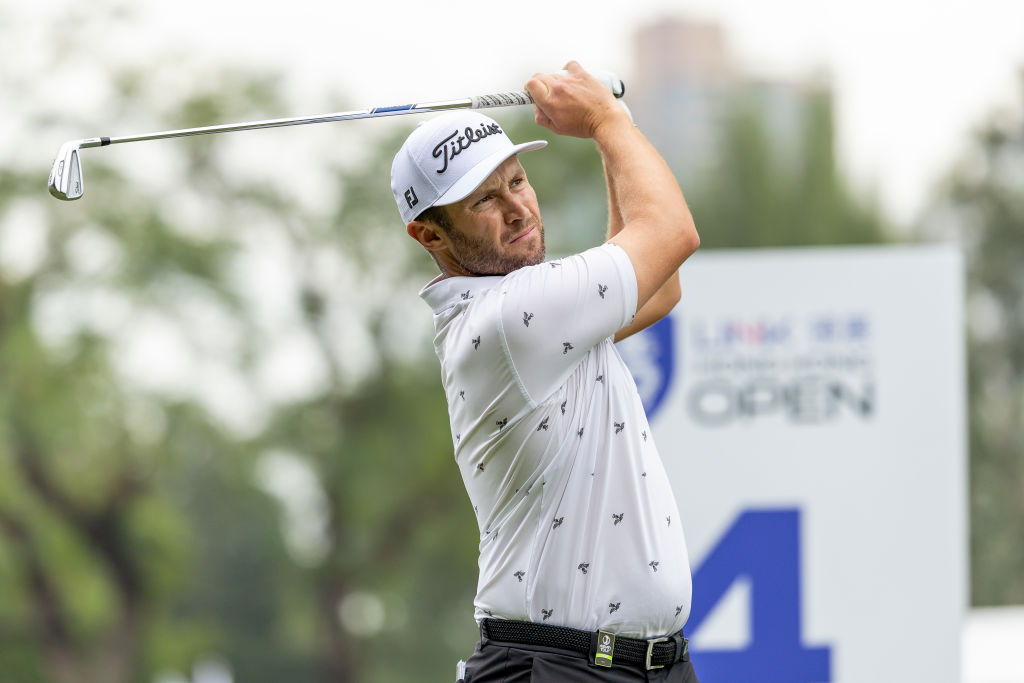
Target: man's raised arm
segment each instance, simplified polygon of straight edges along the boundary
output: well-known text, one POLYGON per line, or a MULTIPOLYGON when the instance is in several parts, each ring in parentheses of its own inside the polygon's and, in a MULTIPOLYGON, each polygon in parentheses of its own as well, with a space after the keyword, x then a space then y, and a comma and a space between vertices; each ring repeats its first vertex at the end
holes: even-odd
POLYGON ((621 247, 629 257, 637 277, 638 291, 637 311, 640 316, 645 306, 677 272, 680 265, 699 247, 699 238, 691 215, 674 176, 663 159, 634 125, 626 112, 603 85, 573 61, 566 65, 567 74, 538 74, 525 85, 535 101, 535 118, 537 123, 559 134, 594 139, 605 165, 610 199, 617 206, 623 227, 608 240, 621 247))
MULTIPOLYGON (((643 307, 638 309, 632 321, 615 333, 613 342, 618 342, 654 324, 669 314, 681 298, 681 287, 677 271, 672 274, 643 307)), ((612 179, 606 165, 604 169, 608 196, 608 206, 609 216, 606 240, 610 240, 622 230, 624 223, 612 179)))

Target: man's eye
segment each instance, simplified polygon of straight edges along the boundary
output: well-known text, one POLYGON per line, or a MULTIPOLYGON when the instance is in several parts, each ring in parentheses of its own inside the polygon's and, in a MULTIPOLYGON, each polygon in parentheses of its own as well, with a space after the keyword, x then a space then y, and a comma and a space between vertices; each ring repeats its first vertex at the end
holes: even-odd
POLYGON ((485 195, 485 196, 479 199, 476 203, 478 205, 482 204, 491 199, 491 195, 485 195))

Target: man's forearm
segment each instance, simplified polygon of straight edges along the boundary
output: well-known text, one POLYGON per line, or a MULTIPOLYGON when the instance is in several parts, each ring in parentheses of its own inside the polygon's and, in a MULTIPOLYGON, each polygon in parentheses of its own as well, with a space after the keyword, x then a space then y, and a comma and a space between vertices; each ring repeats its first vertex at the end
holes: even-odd
POLYGON ((624 223, 618 204, 615 187, 612 182, 607 164, 603 162, 604 171, 608 200, 608 221, 606 239, 610 239, 615 235, 622 230, 624 223))
MULTIPOLYGON (((678 270, 663 283, 652 297, 636 314, 632 323, 618 332, 614 341, 619 341, 653 324, 668 314, 675 306, 681 298, 678 270)), ((604 172, 608 197, 608 222, 606 239, 610 239, 620 232, 625 224, 618 201, 617 190, 610 173, 608 163, 604 161, 604 172)))
POLYGON ((663 159, 623 112, 621 116, 609 121, 595 133, 594 139, 602 158, 609 197, 609 230, 616 233, 629 223, 640 221, 652 224, 665 223, 667 217, 689 215, 687 206, 674 176, 663 159))

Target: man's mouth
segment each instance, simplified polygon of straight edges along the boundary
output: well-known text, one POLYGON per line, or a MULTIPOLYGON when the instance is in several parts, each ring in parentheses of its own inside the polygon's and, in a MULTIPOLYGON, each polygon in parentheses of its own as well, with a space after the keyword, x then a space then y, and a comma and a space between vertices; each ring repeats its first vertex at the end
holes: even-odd
POLYGON ((510 241, 510 245, 523 239, 533 233, 536 229, 536 224, 528 228, 519 234, 510 241))

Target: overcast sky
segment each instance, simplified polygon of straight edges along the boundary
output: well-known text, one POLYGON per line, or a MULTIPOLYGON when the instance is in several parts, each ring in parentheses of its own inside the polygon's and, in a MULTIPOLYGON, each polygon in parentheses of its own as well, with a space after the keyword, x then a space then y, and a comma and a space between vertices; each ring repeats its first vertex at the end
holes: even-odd
MULTIPOLYGON (((916 217, 936 179, 962 151, 969 133, 991 110, 1021 97, 1015 83, 1024 61, 1024 0, 629 0, 625 2, 569 2, 534 0, 499 3, 477 0, 387 1, 291 0, 287 2, 242 3, 223 0, 138 0, 129 4, 137 19, 87 38, 123 48, 123 58, 144 61, 144 52, 189 47, 212 60, 271 66, 312 90, 330 88, 350 94, 353 106, 364 107, 465 96, 519 87, 536 70, 555 70, 570 58, 629 77, 633 66, 632 38, 636 27, 664 16, 676 16, 721 22, 738 63, 758 75, 795 79, 822 72, 829 74, 836 96, 840 163, 860 190, 876 194, 892 217, 905 222, 916 217)), ((0 0, 21 7, 20 15, 31 20, 69 5, 62 0, 0 0)), ((281 112, 281 116, 313 114, 296 101, 296 111, 281 112)))

